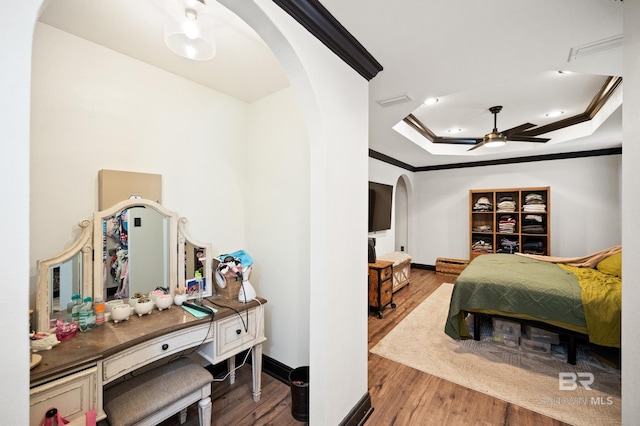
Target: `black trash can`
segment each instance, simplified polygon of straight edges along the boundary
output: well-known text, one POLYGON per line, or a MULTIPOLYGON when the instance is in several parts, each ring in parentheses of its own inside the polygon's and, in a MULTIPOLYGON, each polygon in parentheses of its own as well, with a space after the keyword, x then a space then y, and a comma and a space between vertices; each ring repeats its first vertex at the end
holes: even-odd
POLYGON ((309 366, 304 366, 293 369, 289 375, 290 386, 291 390, 292 406, 291 411, 294 418, 299 421, 308 422, 309 416, 309 366))

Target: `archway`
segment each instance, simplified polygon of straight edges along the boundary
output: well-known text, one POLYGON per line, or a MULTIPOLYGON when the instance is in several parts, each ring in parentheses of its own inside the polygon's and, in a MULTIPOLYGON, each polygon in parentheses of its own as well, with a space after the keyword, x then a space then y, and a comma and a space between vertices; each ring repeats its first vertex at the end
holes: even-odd
POLYGON ((394 228, 395 235, 394 250, 397 252, 405 252, 410 253, 411 249, 410 233, 411 221, 411 211, 410 182, 405 174, 398 177, 395 187, 394 228))
MULTIPOLYGON (((337 424, 367 392, 366 348, 362 343, 366 338, 366 319, 354 314, 351 304, 365 289, 347 283, 362 282, 365 272, 343 261, 340 248, 354 254, 357 262, 364 263, 365 256, 361 241, 367 227, 358 219, 366 214, 366 194, 357 192, 367 176, 366 148, 367 144, 367 83, 271 2, 234 2, 226 0, 225 5, 255 29, 276 54, 285 68, 300 107, 307 133, 305 143, 309 146, 308 189, 310 195, 305 207, 312 213, 301 215, 308 219, 305 244, 307 250, 295 265, 306 267, 307 277, 296 285, 305 290, 297 296, 305 316, 277 325, 280 336, 272 336, 273 340, 294 342, 310 353, 311 380, 314 384, 310 407, 312 418, 323 424, 337 424), (340 332, 343 323, 351 323, 352 332, 348 335, 340 332), (349 376, 348 383, 336 390, 332 385, 349 376), (332 321, 326 321, 326 307, 332 305, 332 321), (345 212, 343 207, 347 202, 352 208, 345 212), (342 129, 337 135, 332 129, 342 129), (342 296, 336 300, 334 294, 342 296), (326 265, 334 265, 330 270, 326 265)), ((273 298, 268 307, 280 305, 273 298)))

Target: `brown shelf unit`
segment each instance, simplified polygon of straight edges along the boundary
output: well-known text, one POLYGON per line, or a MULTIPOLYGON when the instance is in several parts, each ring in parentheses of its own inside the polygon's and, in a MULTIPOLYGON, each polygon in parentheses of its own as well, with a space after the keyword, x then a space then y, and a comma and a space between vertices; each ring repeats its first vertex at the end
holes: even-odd
POLYGON ((546 255, 550 255, 550 187, 541 187, 490 189, 473 189, 469 191, 469 233, 470 260, 480 255, 488 253, 499 253, 522 252, 546 255))

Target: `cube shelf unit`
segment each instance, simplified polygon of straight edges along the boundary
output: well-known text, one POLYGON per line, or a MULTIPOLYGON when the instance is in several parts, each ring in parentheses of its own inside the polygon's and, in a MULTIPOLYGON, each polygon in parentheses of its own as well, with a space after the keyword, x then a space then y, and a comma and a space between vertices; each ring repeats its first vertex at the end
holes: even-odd
POLYGON ((469 191, 469 200, 470 260, 480 255, 490 253, 503 253, 520 252, 546 255, 550 255, 550 187, 541 187, 494 189, 473 189, 469 191), (510 198, 514 204, 513 210, 499 208, 506 206, 500 202, 510 198), (488 201, 487 205, 482 201, 488 201))

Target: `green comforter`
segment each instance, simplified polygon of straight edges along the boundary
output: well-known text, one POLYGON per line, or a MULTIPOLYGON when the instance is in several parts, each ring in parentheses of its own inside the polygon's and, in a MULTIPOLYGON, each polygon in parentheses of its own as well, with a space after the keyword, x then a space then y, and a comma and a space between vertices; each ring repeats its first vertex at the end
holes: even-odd
POLYGON ((620 297, 615 295, 620 293, 621 284, 619 279, 611 276, 600 277, 601 273, 594 269, 589 269, 580 280, 571 270, 582 270, 586 268, 573 268, 520 256, 505 254, 492 254, 476 257, 461 273, 455 283, 444 333, 455 339, 471 337, 464 321, 464 311, 487 311, 498 312, 504 315, 537 320, 574 329, 586 329, 592 342, 597 344, 620 347, 620 297), (593 274, 599 278, 589 277, 593 274))

